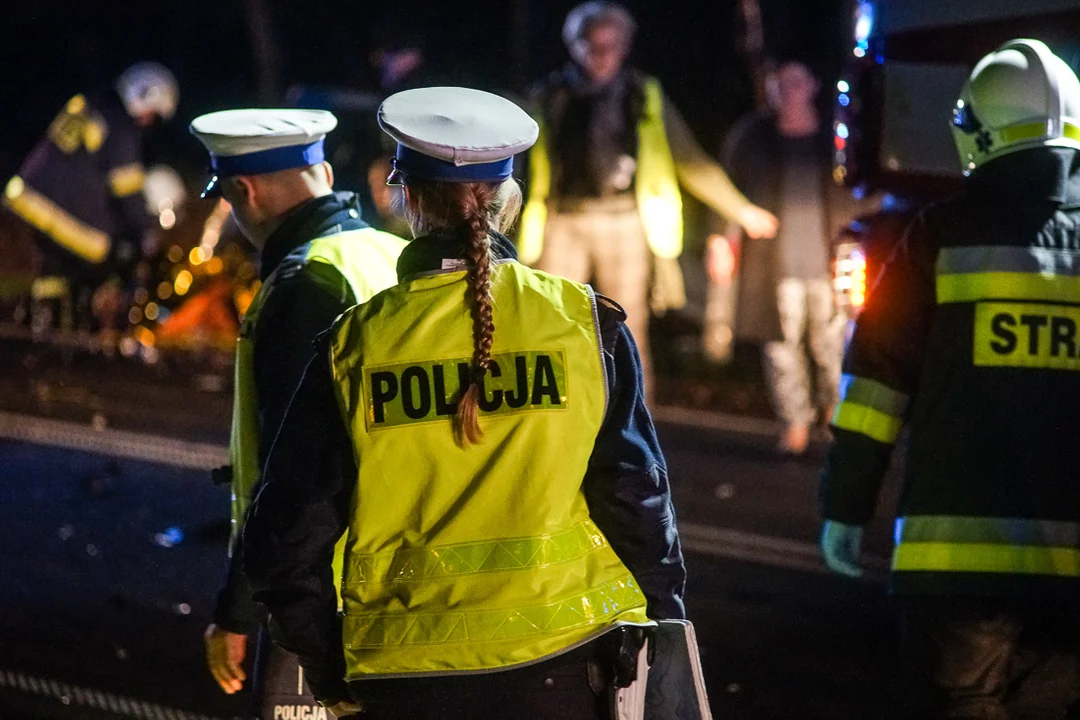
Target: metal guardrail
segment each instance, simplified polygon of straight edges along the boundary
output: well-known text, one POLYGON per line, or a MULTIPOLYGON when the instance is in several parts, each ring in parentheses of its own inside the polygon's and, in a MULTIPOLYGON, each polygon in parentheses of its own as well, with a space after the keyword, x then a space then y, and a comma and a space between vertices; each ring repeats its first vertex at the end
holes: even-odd
POLYGON ((209 716, 180 710, 96 689, 73 685, 50 678, 0 669, 0 689, 7 689, 47 699, 71 708, 71 717, 77 717, 75 708, 86 708, 124 718, 133 718, 137 720, 216 720, 209 716))
POLYGON ((186 469, 207 470, 228 463, 228 448, 219 444, 185 441, 133 431, 114 429, 97 429, 87 424, 42 418, 0 411, 0 438, 40 445, 105 455, 118 458, 163 464, 186 469))

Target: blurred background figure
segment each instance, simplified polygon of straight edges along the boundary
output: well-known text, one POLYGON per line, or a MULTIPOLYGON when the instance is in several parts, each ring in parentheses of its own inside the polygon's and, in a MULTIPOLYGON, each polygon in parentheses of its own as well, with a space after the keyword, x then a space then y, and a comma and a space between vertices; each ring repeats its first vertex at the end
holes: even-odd
POLYGON ((770 109, 766 113, 749 115, 734 128, 727 142, 724 161, 737 185, 750 199, 780 217, 779 230, 774 240, 753 240, 741 244, 742 231, 735 226, 725 235, 710 236, 706 262, 711 281, 721 284, 738 272, 734 330, 737 339, 762 344, 765 374, 775 412, 786 426, 778 445, 780 452, 798 454, 806 450, 813 420, 827 421, 838 396, 844 320, 836 311, 830 268, 832 240, 853 217, 855 204, 848 190, 836 186, 831 179, 831 128, 821 120, 815 101, 821 84, 805 64, 794 59, 780 64, 767 80, 770 109))
POLYGON ((69 331, 75 323, 90 328, 92 319, 103 332, 103 347, 111 348, 127 307, 125 296, 138 260, 157 252, 156 219, 147 210, 143 189, 145 176, 142 155, 142 133, 160 119, 169 120, 176 111, 179 87, 172 73, 160 64, 144 61, 128 68, 116 81, 114 90, 74 95, 47 128, 45 134, 6 185, 3 204, 37 233, 37 276, 32 287, 32 327, 40 333, 53 325, 59 308, 61 326, 69 331))
POLYGON ((709 206, 756 238, 774 235, 777 224, 775 216, 750 203, 733 185, 723 170, 700 148, 683 119, 664 95, 657 79, 625 66, 637 25, 628 11, 618 3, 588 2, 573 9, 566 18, 562 36, 573 61, 546 79, 533 93, 533 108, 541 127, 541 137, 529 156, 528 197, 517 241, 522 260, 540 269, 581 282, 592 282, 598 291, 620 302, 628 314, 628 324, 641 349, 647 395, 651 394, 652 372, 648 341, 649 310, 659 313, 685 305, 683 281, 677 260, 682 251, 682 205, 679 182, 709 206))
POLYGON ((404 236, 409 230, 404 220, 393 212, 393 190, 384 183, 392 170, 390 161, 395 149, 380 130, 375 118, 378 105, 389 95, 405 89, 448 84, 448 80, 435 75, 427 59, 427 40, 420 34, 395 27, 391 30, 375 30, 371 51, 367 53, 369 81, 362 83, 364 87, 348 86, 296 85, 289 89, 286 98, 287 105, 309 109, 321 109, 333 112, 341 122, 340 131, 326 143, 328 156, 343 184, 355 189, 361 199, 364 219, 378 229, 404 236))

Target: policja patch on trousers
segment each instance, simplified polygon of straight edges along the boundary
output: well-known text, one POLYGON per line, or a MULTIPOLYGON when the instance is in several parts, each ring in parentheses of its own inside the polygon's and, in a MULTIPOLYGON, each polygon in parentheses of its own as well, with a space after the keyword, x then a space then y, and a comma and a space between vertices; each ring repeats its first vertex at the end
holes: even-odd
POLYGON ((303 671, 296 656, 283 650, 272 643, 264 627, 260 635, 260 656, 265 655, 260 664, 262 671, 256 679, 255 687, 258 699, 254 704, 262 720, 332 720, 332 716, 317 701, 304 680, 303 671))

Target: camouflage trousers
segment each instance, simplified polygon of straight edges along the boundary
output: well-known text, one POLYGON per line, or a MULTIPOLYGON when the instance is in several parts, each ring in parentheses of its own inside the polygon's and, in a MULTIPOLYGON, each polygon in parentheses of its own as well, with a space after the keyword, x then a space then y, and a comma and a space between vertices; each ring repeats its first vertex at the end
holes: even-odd
POLYGON ((837 402, 841 370, 844 317, 837 313, 831 281, 827 278, 808 279, 784 278, 777 286, 777 300, 783 340, 767 343, 763 350, 763 363, 771 400, 777 416, 788 425, 809 425, 817 418, 828 420, 825 416, 837 402), (814 370, 811 382, 811 363, 814 370))

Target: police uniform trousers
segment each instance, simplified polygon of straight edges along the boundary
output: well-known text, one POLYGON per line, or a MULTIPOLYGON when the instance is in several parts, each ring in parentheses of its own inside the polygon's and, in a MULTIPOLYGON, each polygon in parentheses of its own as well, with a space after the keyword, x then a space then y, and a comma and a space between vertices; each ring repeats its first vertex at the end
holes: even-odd
POLYGON ((1080 718, 1080 618, 1073 603, 1047 604, 1037 599, 1010 600, 952 597, 902 598, 902 650, 904 674, 896 718, 907 720, 934 720, 940 718, 975 718, 992 720, 1080 718))
POLYGON ((349 688, 365 707, 364 720, 556 720, 611 720, 610 703, 611 673, 603 638, 575 650, 523 668, 488 673, 406 679, 361 681, 352 683, 349 688))
POLYGON ((267 627, 263 625, 258 632, 253 690, 250 706, 250 715, 261 720, 299 720, 305 718, 317 718, 325 714, 304 680, 303 671, 296 656, 278 647, 271 641, 267 627))
POLYGON ((641 358, 646 398, 651 399, 654 382, 648 336, 649 316, 649 296, 652 258, 641 219, 635 205, 631 202, 621 204, 622 208, 609 211, 584 210, 569 212, 553 208, 547 220, 542 254, 536 264, 537 269, 581 283, 591 283, 598 292, 618 302, 627 314, 626 325, 636 341, 641 358))

